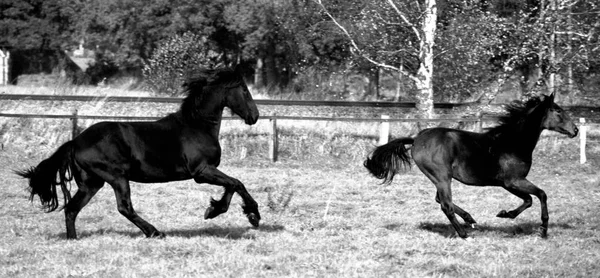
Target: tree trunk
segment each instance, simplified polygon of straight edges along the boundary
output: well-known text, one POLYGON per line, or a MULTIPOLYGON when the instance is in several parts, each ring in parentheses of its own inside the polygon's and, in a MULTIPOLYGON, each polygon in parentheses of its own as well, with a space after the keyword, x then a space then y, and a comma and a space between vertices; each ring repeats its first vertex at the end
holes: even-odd
POLYGON ((264 87, 264 77, 263 62, 262 58, 259 57, 256 62, 256 65, 254 77, 254 84, 257 89, 260 89, 264 87))
MULTIPOLYGON (((423 17, 422 30, 422 36, 420 42, 419 58, 420 62, 418 70, 416 74, 415 83, 417 89, 416 100, 416 106, 418 117, 429 119, 434 117, 433 102, 433 87, 432 83, 433 71, 433 51, 436 28, 437 20, 437 9, 435 0, 425 0, 426 9, 423 17)), ((424 126, 430 127, 434 125, 429 123, 424 126)))
MULTIPOLYGON (((554 68, 556 64, 556 51, 555 47, 556 43, 556 33, 555 35, 556 27, 554 22, 553 22, 550 30, 551 32, 549 46, 549 54, 547 70, 548 72, 547 79, 546 83, 548 92, 546 93, 549 95, 556 93, 555 84, 555 70, 554 68)), ((552 11, 553 16, 556 16, 556 0, 550 0, 550 7, 552 11)), ((555 94, 555 101, 558 102, 560 96, 555 94)))
POLYGON ((367 91, 368 89, 367 95, 373 96, 376 98, 374 99, 379 99, 380 94, 379 87, 379 79, 380 75, 379 72, 379 68, 376 68, 369 70, 368 85, 367 91))
POLYGON ((273 88, 279 85, 279 77, 275 57, 274 55, 275 51, 275 46, 273 42, 268 44, 266 56, 264 62, 265 71, 266 77, 266 83, 265 85, 269 88, 273 88))

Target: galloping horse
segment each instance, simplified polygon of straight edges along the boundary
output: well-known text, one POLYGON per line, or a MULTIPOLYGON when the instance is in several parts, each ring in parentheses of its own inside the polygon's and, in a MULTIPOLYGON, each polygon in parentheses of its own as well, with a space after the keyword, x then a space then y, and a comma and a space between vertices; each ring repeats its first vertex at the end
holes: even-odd
POLYGON ((160 232, 152 225, 143 219, 134 211, 130 196, 130 181, 145 183, 153 183, 192 179, 199 183, 207 183, 222 186, 226 189, 220 200, 211 199, 211 204, 205 212, 205 219, 213 218, 228 210, 232 196, 237 192, 244 201, 243 210, 252 226, 258 227, 260 218, 257 204, 240 181, 230 177, 216 168, 220 164, 221 148, 218 140, 223 108, 228 107, 249 125, 256 123, 260 114, 243 79, 237 71, 229 69, 198 70, 190 74, 184 86, 187 94, 178 111, 154 122, 102 122, 92 125, 75 138, 59 147, 55 153, 35 167, 15 172, 21 176, 28 179, 31 192, 31 201, 37 195, 48 212, 56 210, 59 205, 56 186, 61 187, 64 198, 64 209, 66 221, 66 235, 68 239, 76 239, 75 219, 80 211, 106 182, 111 185, 116 195, 118 211, 133 223, 148 237, 165 237, 164 233, 160 232), (73 178, 78 188, 72 199, 67 185, 73 178))
POLYGON ((523 204, 511 211, 502 210, 497 216, 503 218, 514 218, 533 204, 531 194, 537 197, 541 204, 541 218, 540 237, 547 237, 548 220, 547 197, 545 192, 526 179, 532 164, 532 154, 543 129, 553 130, 573 138, 577 135, 578 129, 563 109, 554 103, 554 94, 544 98, 536 97, 526 102, 514 102, 506 107, 507 114, 500 118, 498 125, 483 133, 477 133, 445 128, 434 128, 422 130, 415 138, 399 138, 377 148, 363 164, 371 174, 387 183, 391 182, 396 174, 405 166, 410 166, 410 160, 405 145, 412 144, 411 155, 418 168, 433 182, 437 189, 436 200, 460 237, 466 238, 467 234, 455 217, 455 212, 467 223, 472 225, 476 223, 470 214, 452 202, 451 185, 452 178, 468 185, 483 186, 500 186, 523 200, 523 204))

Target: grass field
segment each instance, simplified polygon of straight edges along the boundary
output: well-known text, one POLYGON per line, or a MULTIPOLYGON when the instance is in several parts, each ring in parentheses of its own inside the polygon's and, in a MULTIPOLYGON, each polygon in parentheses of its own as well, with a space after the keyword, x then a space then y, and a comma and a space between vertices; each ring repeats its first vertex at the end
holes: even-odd
POLYGON ((259 229, 252 228, 241 211, 239 197, 235 196, 229 212, 209 221, 202 219, 210 197, 219 198, 223 189, 208 185, 197 185, 191 181, 160 184, 132 184, 132 200, 139 214, 167 234, 167 239, 148 239, 132 224, 118 213, 112 190, 107 184, 79 216, 77 223, 79 239, 71 242, 65 239, 64 215, 60 212, 46 213, 39 210, 38 201, 28 202, 25 180, 19 179, 9 170, 37 164, 40 158, 17 150, 0 151, 2 165, 0 195, 2 202, 0 212, 0 277, 360 277, 597 277, 600 272, 600 199, 599 152, 592 152, 586 165, 577 164, 576 143, 563 144, 561 139, 543 139, 536 152, 530 179, 547 192, 550 216, 549 239, 540 239, 535 235, 540 222, 540 206, 536 198, 532 207, 514 220, 495 218, 496 213, 503 209, 511 209, 520 204, 520 200, 499 188, 479 188, 453 184, 454 201, 470 212, 478 222, 477 228, 468 230, 471 240, 458 239, 448 221, 434 200, 435 188, 417 169, 412 169, 387 186, 381 185, 362 168, 360 160, 340 159, 295 160, 289 159, 274 163, 255 157, 225 157, 221 170, 241 180, 259 203, 263 220, 259 229))
MULTIPOLYGON (((362 125, 352 126, 330 123, 285 127, 280 132, 280 161, 274 164, 267 159, 266 121, 253 128, 228 124, 223 126, 224 155, 221 170, 242 181, 259 204, 263 220, 259 228, 252 228, 240 209, 241 199, 235 195, 230 211, 212 220, 204 220, 203 216, 211 197, 219 198, 223 189, 209 185, 197 185, 192 181, 157 184, 132 184, 133 204, 139 214, 168 236, 164 239, 147 239, 136 227, 117 212, 115 198, 110 186, 106 185, 82 211, 76 223, 79 239, 74 241, 66 240, 63 212, 45 213, 39 209, 39 199, 29 203, 26 181, 17 177, 11 170, 36 165, 69 137, 69 122, 64 120, 1 119, 2 148, 0 152, 0 224, 0 277, 598 277, 600 273, 600 134, 597 127, 590 135, 587 164, 579 165, 577 140, 554 134, 543 136, 534 154, 534 163, 529 179, 547 192, 550 217, 549 239, 539 239, 535 233, 541 222, 539 201, 514 220, 495 218, 499 210, 516 208, 522 200, 499 188, 477 188, 454 183, 453 200, 472 214, 478 222, 476 229, 469 229, 470 240, 457 239, 453 229, 435 201, 435 187, 415 168, 400 176, 390 185, 382 185, 368 174, 361 164, 374 142, 378 127, 362 125)), ((73 103, 6 103, 1 105, 2 111, 36 113, 68 113, 74 106, 84 113, 160 115, 172 111, 173 107, 156 108, 144 104, 132 109, 110 106, 103 102, 85 104, 73 103)), ((392 134, 398 136, 402 133, 395 127, 392 134)))

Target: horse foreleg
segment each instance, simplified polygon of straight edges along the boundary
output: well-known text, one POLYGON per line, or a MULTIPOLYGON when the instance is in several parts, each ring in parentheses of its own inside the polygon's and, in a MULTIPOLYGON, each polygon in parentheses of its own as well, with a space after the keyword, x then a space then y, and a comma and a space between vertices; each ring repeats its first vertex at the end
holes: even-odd
POLYGON ((258 209, 258 205, 248 192, 243 184, 238 180, 229 176, 212 166, 207 166, 194 176, 194 180, 199 183, 207 183, 222 186, 225 188, 224 196, 218 201, 211 199, 211 206, 205 211, 205 219, 213 218, 228 210, 233 193, 236 192, 240 195, 244 203, 243 210, 252 226, 258 227, 261 218, 258 209))
POLYGON ((524 192, 515 187, 504 187, 506 190, 522 199, 524 201, 523 202, 520 206, 513 210, 507 212, 506 210, 501 210, 497 215, 497 217, 504 218, 509 218, 513 219, 515 218, 525 210, 530 207, 531 207, 532 203, 532 199, 530 195, 530 194, 524 192))
POLYGON ((540 236, 544 238, 547 237, 548 222, 549 218, 547 206, 547 196, 545 192, 526 179, 521 179, 523 180, 518 180, 505 184, 504 188, 508 191, 519 197, 523 199, 523 204, 514 210, 507 212, 503 210, 496 216, 506 218, 514 218, 520 214, 520 213, 532 205, 532 199, 530 195, 534 195, 540 200, 541 210, 541 217, 542 223, 540 227, 540 236))

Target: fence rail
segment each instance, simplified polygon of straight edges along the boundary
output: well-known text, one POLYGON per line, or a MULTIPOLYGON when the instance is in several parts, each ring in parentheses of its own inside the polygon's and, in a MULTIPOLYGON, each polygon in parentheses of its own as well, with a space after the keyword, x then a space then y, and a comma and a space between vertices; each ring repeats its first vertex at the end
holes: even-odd
MULTIPOLYGON (((0 100, 23 100, 46 101, 76 101, 89 102, 102 100, 109 102, 143 102, 166 103, 180 103, 183 98, 179 97, 136 97, 114 96, 91 96, 69 95, 38 95, 16 94, 10 94, 0 93, 0 100)), ((254 101, 259 105, 301 106, 320 106, 343 107, 367 107, 390 108, 416 108, 416 102, 379 102, 357 101, 322 101, 300 100, 276 100, 258 99, 254 101)), ((433 108, 444 109, 449 109, 477 105, 473 102, 460 103, 440 102, 435 102, 433 108)), ((566 105, 562 108, 575 109, 599 109, 599 107, 582 105, 566 105)), ((501 106, 501 104, 491 104, 491 106, 501 106)))
MULTIPOLYGON (((268 116, 262 116, 260 120, 267 120, 271 121, 269 133, 269 157, 274 163, 278 158, 278 149, 279 141, 277 121, 281 120, 329 121, 354 122, 375 122, 380 124, 379 131, 379 145, 387 143, 390 135, 389 122, 407 122, 411 123, 422 122, 474 122, 478 123, 478 128, 481 132, 483 122, 497 120, 497 117, 457 118, 419 119, 411 118, 402 119, 396 118, 390 118, 383 114, 381 118, 345 118, 323 117, 307 117, 285 116, 270 115, 268 116)), ((117 116, 95 115, 79 115, 75 109, 73 114, 34 114, 12 113, 0 113, 0 117, 19 118, 40 118, 63 119, 69 119, 72 123, 71 131, 73 139, 77 136, 79 131, 78 120, 83 119, 108 120, 116 119, 132 121, 148 121, 160 119, 162 117, 132 116, 117 116)), ((580 164, 586 163, 586 137, 588 127, 584 118, 580 118, 580 164)), ((239 119, 238 117, 223 117, 223 120, 230 120, 239 119)))
MULTIPOLYGON (((177 97, 136 97, 114 96, 90 96, 68 95, 38 95, 16 94, 0 94, 0 100, 24 100, 47 101, 77 101, 88 102, 101 100, 111 102, 142 102, 165 103, 180 103, 183 98, 177 97)), ((258 99, 254 101, 259 105, 305 106, 321 106, 344 107, 370 107, 393 108, 414 108, 416 104, 413 102, 377 102, 355 101, 321 101, 299 100, 274 100, 258 99)), ((444 108, 448 109, 456 107, 468 106, 474 103, 435 103, 434 108, 444 108)))
MULTIPOLYGON (((259 117, 261 120, 270 120, 269 155, 272 161, 276 161, 278 156, 278 135, 277 120, 286 120, 321 121, 354 122, 371 122, 380 123, 379 144, 386 144, 390 133, 389 122, 425 123, 430 122, 474 122, 478 123, 478 128, 481 132, 483 122, 496 121, 498 117, 482 116, 475 118, 445 118, 427 119, 405 118, 391 118, 383 114, 381 118, 369 118, 311 117, 289 116, 268 115, 259 117)), ((109 97, 81 96, 47 95, 0 94, 0 100, 25 100, 48 101, 97 101, 101 100, 117 102, 147 102, 170 103, 180 103, 183 98, 173 97, 127 97, 113 96, 109 97)), ((408 102, 361 102, 339 101, 308 101, 286 100, 255 100, 258 105, 309 106, 383 107, 388 108, 414 108, 416 103, 408 102)), ((0 113, 0 117, 21 118, 36 118, 69 119, 72 123, 72 139, 78 134, 78 119, 112 120, 143 121, 157 120, 163 117, 133 116, 80 115, 76 109, 72 114, 35 114, 13 113, 0 113)), ((587 126, 591 122, 598 122, 600 118, 588 118, 586 123, 586 119, 580 117, 581 131, 580 141, 581 163, 585 163, 586 134, 587 126)), ((435 103, 434 108, 450 108, 473 105, 472 103, 435 103)), ((565 106, 565 108, 584 109, 598 109, 597 107, 579 106, 565 106)), ((225 116, 222 120, 233 120, 239 118, 225 116)))

